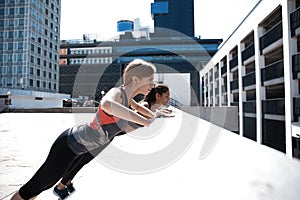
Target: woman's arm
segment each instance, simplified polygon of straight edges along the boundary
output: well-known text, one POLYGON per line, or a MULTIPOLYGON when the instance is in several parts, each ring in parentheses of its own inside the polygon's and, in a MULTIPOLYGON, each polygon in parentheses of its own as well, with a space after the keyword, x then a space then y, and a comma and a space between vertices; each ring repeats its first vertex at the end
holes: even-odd
POLYGON ((155 114, 154 112, 149 109, 149 106, 147 102, 138 103, 136 102, 132 99, 130 102, 131 107, 134 109, 135 109, 135 111, 144 116, 147 118, 152 118, 155 114))
POLYGON ((151 119, 148 119, 137 113, 128 108, 121 104, 122 99, 121 96, 121 91, 116 89, 112 89, 105 95, 101 101, 101 109, 102 109, 107 113, 125 120, 134 122, 144 126, 149 126, 151 122, 152 122, 155 115, 153 112, 152 115, 151 119))

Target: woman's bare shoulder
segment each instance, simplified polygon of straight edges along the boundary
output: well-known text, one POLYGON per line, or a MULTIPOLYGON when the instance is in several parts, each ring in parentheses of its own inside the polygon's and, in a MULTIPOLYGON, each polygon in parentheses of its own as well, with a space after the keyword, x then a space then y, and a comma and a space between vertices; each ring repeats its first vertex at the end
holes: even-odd
POLYGON ((122 98, 121 97, 122 92, 121 92, 120 88, 116 87, 111 88, 108 92, 107 92, 103 98, 103 100, 111 100, 119 102, 121 102, 122 98))

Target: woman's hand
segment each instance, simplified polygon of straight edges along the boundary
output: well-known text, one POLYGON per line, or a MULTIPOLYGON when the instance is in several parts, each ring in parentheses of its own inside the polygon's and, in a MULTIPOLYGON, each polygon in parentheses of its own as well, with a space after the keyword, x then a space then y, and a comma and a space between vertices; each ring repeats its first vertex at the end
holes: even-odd
POLYGON ((166 109, 160 109, 162 110, 157 109, 155 112, 155 118, 162 117, 174 117, 173 113, 172 115, 172 110, 166 109))

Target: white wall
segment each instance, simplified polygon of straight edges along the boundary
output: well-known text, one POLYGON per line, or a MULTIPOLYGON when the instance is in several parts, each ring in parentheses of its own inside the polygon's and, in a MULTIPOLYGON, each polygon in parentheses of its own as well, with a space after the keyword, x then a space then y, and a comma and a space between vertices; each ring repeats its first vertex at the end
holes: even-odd
POLYGON ((12 108, 56 108, 63 107, 63 99, 69 99, 70 95, 67 94, 51 93, 36 91, 20 90, 16 89, 2 88, 0 90, 0 94, 7 94, 7 92, 11 92, 11 101, 12 105, 9 106, 12 108), (36 98, 37 96, 38 100, 36 98))
POLYGON ((175 73, 170 73, 166 74, 156 74, 155 79, 155 80, 160 81, 161 81, 170 88, 171 98, 172 98, 178 101, 184 105, 190 105, 191 98, 190 81, 190 74, 188 73, 179 73, 181 74, 175 73))

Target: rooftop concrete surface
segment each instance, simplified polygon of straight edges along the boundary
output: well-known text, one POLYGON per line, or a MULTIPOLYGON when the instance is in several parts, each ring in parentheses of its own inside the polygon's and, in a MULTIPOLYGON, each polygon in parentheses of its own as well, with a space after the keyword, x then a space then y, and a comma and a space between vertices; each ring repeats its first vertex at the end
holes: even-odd
MULTIPOLYGON (((207 199, 256 200, 269 199, 298 200, 300 196, 300 164, 299 160, 288 158, 282 153, 242 137, 203 120, 174 108, 175 118, 158 118, 148 127, 140 128, 129 134, 115 138, 111 144, 98 156, 81 170, 74 179, 75 192, 68 199, 72 200, 91 199, 104 199, 108 200, 123 199, 138 200, 169 199, 207 199)), ((30 178, 40 166, 45 159, 52 144, 58 135, 67 128, 91 120, 94 113, 2 113, 0 119, 0 200, 8 200, 16 190, 30 178)), ((50 188, 38 196, 37 200, 48 200, 57 199, 50 188)))

